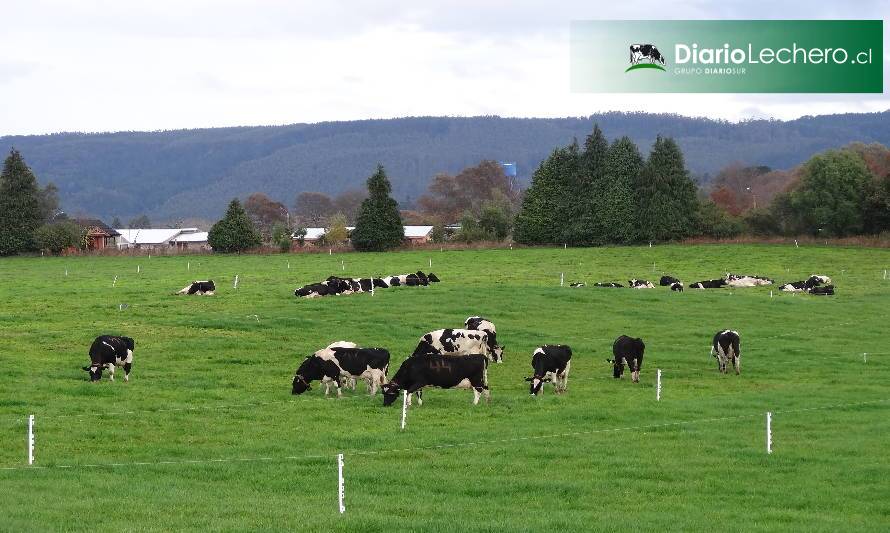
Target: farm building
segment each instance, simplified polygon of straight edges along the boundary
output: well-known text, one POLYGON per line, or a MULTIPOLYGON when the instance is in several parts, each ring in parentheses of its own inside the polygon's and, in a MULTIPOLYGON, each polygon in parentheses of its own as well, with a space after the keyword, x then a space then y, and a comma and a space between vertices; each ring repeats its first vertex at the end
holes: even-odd
POLYGON ((178 249, 183 250, 209 250, 210 248, 208 241, 208 232, 194 232, 182 233, 174 238, 173 241, 178 249))
MULTIPOLYGON (((410 225, 403 226, 405 239, 412 244, 429 242, 433 226, 425 226, 410 225)), ((326 233, 326 228, 306 228, 306 234, 303 239, 306 244, 315 244, 319 242, 326 233)), ((355 229, 353 226, 347 226, 347 230, 351 232, 355 229)), ((296 236, 293 237, 296 241, 296 236)))
POLYGON ((121 249, 131 248, 140 249, 197 249, 207 248, 207 232, 201 232, 196 228, 133 228, 125 229, 117 229, 121 236, 117 246, 121 249))
POLYGON ((74 224, 86 230, 87 250, 101 250, 115 247, 121 234, 98 219, 73 219, 74 224))

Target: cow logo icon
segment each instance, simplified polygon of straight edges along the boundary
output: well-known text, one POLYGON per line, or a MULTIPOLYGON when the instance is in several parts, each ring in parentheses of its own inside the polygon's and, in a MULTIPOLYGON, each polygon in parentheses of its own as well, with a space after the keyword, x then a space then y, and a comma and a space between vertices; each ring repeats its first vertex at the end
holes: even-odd
POLYGON ((624 72, 640 69, 655 69, 665 71, 665 59, 656 46, 652 44, 631 44, 629 48, 630 50, 630 66, 624 72))

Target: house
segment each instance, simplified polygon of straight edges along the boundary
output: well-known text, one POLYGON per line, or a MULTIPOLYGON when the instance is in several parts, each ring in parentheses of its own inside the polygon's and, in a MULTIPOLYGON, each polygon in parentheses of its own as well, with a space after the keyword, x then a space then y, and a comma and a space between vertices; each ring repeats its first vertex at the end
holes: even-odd
POLYGON ((72 222, 86 231, 87 247, 88 250, 101 250, 115 247, 121 234, 98 219, 74 219, 72 222))
POLYGON ((208 232, 203 232, 198 231, 194 232, 182 233, 175 237, 172 241, 179 250, 209 250, 210 248, 208 241, 208 232))
POLYGON ((434 226, 418 225, 403 226, 405 239, 412 244, 418 244, 430 242, 431 234, 434 226))
POLYGON ((199 249, 206 247, 207 233, 201 232, 196 228, 119 228, 118 231, 121 236, 117 246, 121 249, 126 249, 130 248, 156 250, 195 248, 199 249))

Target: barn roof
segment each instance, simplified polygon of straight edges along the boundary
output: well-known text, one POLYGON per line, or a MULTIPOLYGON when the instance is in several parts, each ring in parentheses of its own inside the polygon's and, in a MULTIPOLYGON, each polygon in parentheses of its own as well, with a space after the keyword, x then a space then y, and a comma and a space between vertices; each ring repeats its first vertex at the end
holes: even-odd
POLYGON ((208 242, 208 232, 190 232, 188 233, 182 233, 174 238, 174 242, 208 242))
POLYGON ((106 224, 102 221, 98 219, 80 218, 82 219, 72 219, 73 223, 83 228, 97 228, 104 232, 109 236, 118 236, 120 233, 106 224))
POLYGON ((404 236, 407 238, 420 238, 428 236, 432 230, 434 226, 418 225, 405 225, 404 228, 404 236))
POLYGON ((142 244, 147 245, 168 243, 182 233, 192 233, 197 232, 197 228, 168 228, 160 229, 138 228, 127 228, 129 229, 117 228, 125 242, 132 244, 142 244))

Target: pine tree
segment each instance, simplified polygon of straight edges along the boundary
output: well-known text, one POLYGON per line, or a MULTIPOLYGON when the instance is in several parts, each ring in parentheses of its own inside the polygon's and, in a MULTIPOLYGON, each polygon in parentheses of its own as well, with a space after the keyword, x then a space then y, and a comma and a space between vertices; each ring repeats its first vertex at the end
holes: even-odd
POLYGON ((605 162, 609 144, 598 125, 594 125, 593 132, 585 138, 584 149, 580 155, 579 168, 575 175, 571 185, 572 189, 566 200, 563 212, 569 213, 564 238, 567 243, 577 245, 603 244, 606 240, 606 223, 602 215, 603 205, 602 195, 606 187, 605 180, 605 162))
POLYGON ((41 198, 36 178, 18 151, 13 148, 5 161, 0 179, 0 255, 10 255, 36 249, 34 234, 43 221, 43 214, 41 208, 41 198))
POLYGON ((230 201, 225 217, 213 225, 208 235, 208 243, 214 251, 226 253, 239 252, 259 246, 261 242, 260 235, 247 215, 237 198, 230 201))
POLYGON ((580 156, 577 142, 565 148, 558 148, 545 160, 541 164, 532 176, 532 184, 526 192, 514 225, 514 239, 518 242, 526 244, 551 244, 564 242, 566 221, 572 214, 564 212, 571 199, 574 190, 572 186, 579 170, 580 156))
POLYGON ((636 208, 634 198, 634 184, 638 179, 643 166, 643 159, 637 147, 629 137, 624 136, 614 141, 608 150, 605 162, 603 189, 597 192, 601 198, 599 215, 604 222, 605 228, 604 238, 607 243, 624 244, 635 242, 639 238, 635 222, 636 208))
POLYGON ((384 251, 401 245, 404 238, 404 230, 397 202, 391 196, 391 185, 387 177, 383 166, 378 164, 377 170, 367 181, 369 196, 362 203, 356 219, 356 225, 351 237, 352 244, 358 251, 384 251))
POLYGON ((697 228, 698 204, 695 185, 690 178, 684 162, 682 153, 673 139, 658 136, 649 157, 640 174, 636 184, 635 191, 637 198, 637 218, 640 222, 640 237, 645 240, 656 241, 665 241, 684 238, 693 234, 697 228))

